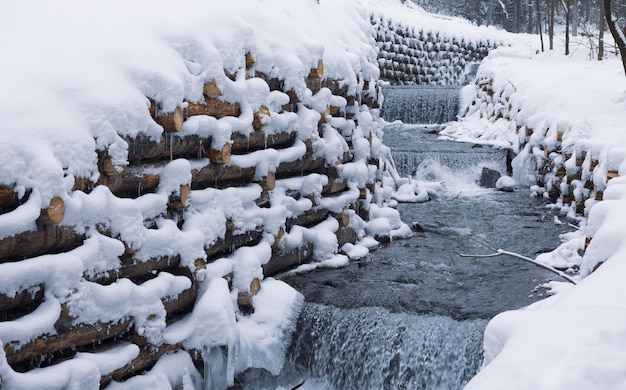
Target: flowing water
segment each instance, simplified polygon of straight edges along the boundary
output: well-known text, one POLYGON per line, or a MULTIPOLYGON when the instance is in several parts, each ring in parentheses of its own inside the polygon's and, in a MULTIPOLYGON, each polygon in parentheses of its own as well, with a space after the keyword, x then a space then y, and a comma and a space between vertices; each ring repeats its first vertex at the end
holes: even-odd
POLYGON ((291 389, 303 383, 301 389, 461 389, 478 370, 482 361, 482 334, 489 319, 502 311, 523 307, 544 297, 546 293, 542 285, 555 277, 550 272, 515 258, 501 257, 464 257, 459 254, 488 254, 499 248, 530 256, 554 249, 567 226, 556 223, 544 200, 531 198, 527 189, 521 188, 514 192, 503 192, 482 188, 476 184, 483 166, 507 173, 506 153, 489 148, 476 148, 471 145, 437 141, 436 126, 393 125, 386 129, 384 142, 391 147, 399 170, 419 180, 442 182, 444 189, 439 197, 427 203, 397 205, 403 220, 414 227, 414 237, 394 241, 341 269, 316 271, 283 279, 304 294, 306 302, 288 351, 282 373, 276 378, 260 370, 250 370, 238 378, 238 387, 249 389, 291 389))
POLYGON ((456 119, 459 108, 459 86, 438 86, 422 85, 420 86, 384 86, 383 89, 384 100, 381 115, 386 121, 391 122, 400 120, 404 123, 437 124, 446 123, 456 119))

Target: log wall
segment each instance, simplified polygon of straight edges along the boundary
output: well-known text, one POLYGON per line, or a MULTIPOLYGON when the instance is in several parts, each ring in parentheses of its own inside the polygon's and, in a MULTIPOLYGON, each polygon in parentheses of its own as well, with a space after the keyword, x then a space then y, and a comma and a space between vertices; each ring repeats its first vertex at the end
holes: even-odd
MULTIPOLYGON (((480 116, 492 122, 505 119, 515 131, 518 141, 514 148, 517 153, 523 153, 531 156, 532 168, 536 173, 538 189, 559 205, 568 206, 577 213, 582 214, 586 213, 591 205, 603 199, 603 193, 607 183, 618 176, 618 165, 612 166, 607 159, 603 160, 590 149, 591 145, 583 143, 564 142, 571 128, 565 127, 548 126, 541 129, 535 129, 528 125, 523 118, 530 117, 527 113, 521 116, 522 107, 517 107, 511 104, 511 95, 515 91, 509 88, 502 90, 495 88, 492 78, 483 77, 476 80, 476 95, 469 110, 478 111, 480 116)), ((585 248, 590 244, 592 237, 587 237, 585 248)))
MULTIPOLYGON (((258 186, 260 195, 254 202, 259 208, 273 208, 272 194, 280 180, 311 175, 326 176, 327 182, 318 196, 304 195, 297 191, 286 192, 295 200, 311 198, 311 207, 300 214, 288 217, 279 232, 264 226, 249 227, 227 219, 223 234, 214 242, 204 246, 206 258, 198 258, 193 267, 182 266, 180 254, 164 255, 149 259, 139 258, 138 248, 125 241, 124 235, 100 224, 92 233, 118 241, 124 250, 115 266, 95 275, 86 270, 79 282, 95 286, 111 287, 123 281, 132 283, 139 289, 156 279, 183 281, 186 287, 175 296, 158 296, 162 303, 154 313, 147 316, 148 321, 163 310, 168 327, 177 322, 193 310, 197 298, 201 272, 218 259, 226 258, 239 248, 257 245, 269 232, 277 237, 271 258, 263 267, 264 276, 270 276, 307 262, 316 261, 313 242, 305 242, 302 247, 285 249, 280 243, 280 237, 296 226, 311 227, 335 217, 340 227, 337 233, 339 247, 346 242, 355 242, 358 233, 349 225, 350 218, 368 218, 367 207, 373 189, 377 187, 374 178, 357 189, 342 174, 343 164, 362 164, 374 170, 379 165, 375 153, 356 161, 352 147, 362 138, 372 144, 377 134, 356 132, 359 112, 378 107, 377 80, 353 80, 358 86, 355 94, 349 96, 343 82, 325 78, 321 59, 305 80, 313 95, 324 88, 346 105, 330 106, 320 113, 319 132, 332 131, 349 147, 335 162, 324 158, 319 140, 298 138, 296 129, 266 132, 263 117, 312 108, 297 99, 294 91, 283 91, 291 100, 276 112, 262 106, 252 118, 250 134, 233 133, 229 142, 217 146, 211 138, 181 133, 186 121, 199 115, 217 118, 242 116, 239 104, 221 101, 219 89, 211 81, 205 85, 205 102, 190 102, 171 113, 159 113, 158 102, 152 102, 151 115, 165 130, 160 139, 150 139, 141 135, 123 138, 128 146, 128 165, 115 166, 106 150, 99 153, 100 179, 77 178, 70 199, 80 193, 90 194, 105 185, 115 199, 137 199, 143 195, 156 193, 162 184, 161 173, 175 159, 187 159, 191 179, 170 194, 166 211, 146 217, 144 225, 149 228, 156 228, 157 221, 170 220, 180 228, 188 217, 187 211, 202 212, 202 205, 195 206, 194 195, 206 189, 225 190, 258 186), (260 171, 254 166, 239 166, 231 161, 258 153, 287 153, 291 156, 301 150, 300 157, 285 159, 272 169, 260 171), (347 208, 337 210, 324 208, 325 199, 350 198, 347 208)), ((13 371, 21 373, 70 361, 81 352, 101 352, 132 344, 139 346, 140 353, 125 366, 101 375, 101 385, 105 386, 112 381, 123 381, 148 369, 165 353, 185 349, 182 344, 157 343, 137 332, 137 319, 123 315, 94 323, 71 315, 69 308, 61 304, 54 326, 55 332, 42 334, 23 345, 13 340, 2 340, 6 360, 13 371)), ((46 256, 68 253, 85 244, 89 228, 64 225, 63 204, 52 204, 48 209, 44 209, 35 229, 0 239, 0 273, 3 265, 46 263, 46 256)), ((19 326, 20 320, 57 306, 45 282, 25 283, 15 294, 0 294, 0 326, 19 326)), ((22 194, 10 185, 0 186, 0 213, 14 212, 28 201, 29 192, 22 194)), ((247 79, 255 77, 266 82, 271 90, 281 90, 283 82, 254 71, 254 59, 247 53, 247 79)), ((239 303, 242 310, 253 310, 251 297, 262 287, 257 279, 258 287, 240 293, 239 303)), ((200 373, 204 368, 201 355, 189 350, 200 373)), ((222 276, 231 283, 232 274, 222 276)))
POLYGON ((378 62, 381 72, 381 79, 395 85, 433 84, 438 85, 461 85, 465 83, 465 76, 469 71, 468 66, 473 63, 479 63, 488 54, 489 50, 502 45, 502 42, 488 39, 481 41, 447 36, 444 32, 433 31, 414 26, 404 25, 382 16, 372 15, 371 22, 376 28, 375 40, 379 49, 378 62))

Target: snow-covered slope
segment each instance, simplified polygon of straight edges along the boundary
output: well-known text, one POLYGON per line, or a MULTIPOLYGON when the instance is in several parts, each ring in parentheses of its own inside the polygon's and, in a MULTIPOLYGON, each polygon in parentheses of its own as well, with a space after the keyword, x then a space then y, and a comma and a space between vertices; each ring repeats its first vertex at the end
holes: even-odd
POLYGON ((623 287, 626 233, 623 222, 626 207, 623 177, 626 171, 626 139, 623 127, 626 117, 624 107, 626 84, 621 63, 617 60, 594 62, 563 57, 553 53, 536 56, 520 50, 498 49, 487 58, 481 66, 476 83, 465 90, 466 117, 445 130, 444 135, 460 140, 508 147, 520 152, 513 163, 517 181, 532 184, 534 193, 554 197, 562 212, 574 217, 574 208, 588 216, 581 221, 580 231, 566 235, 563 244, 553 252, 536 258, 559 268, 580 267, 580 283, 575 286, 552 282, 558 294, 523 310, 502 313, 491 321, 485 333, 485 366, 468 385, 466 389, 622 389, 626 384, 626 376, 623 368, 626 327, 623 316, 625 307, 623 287))

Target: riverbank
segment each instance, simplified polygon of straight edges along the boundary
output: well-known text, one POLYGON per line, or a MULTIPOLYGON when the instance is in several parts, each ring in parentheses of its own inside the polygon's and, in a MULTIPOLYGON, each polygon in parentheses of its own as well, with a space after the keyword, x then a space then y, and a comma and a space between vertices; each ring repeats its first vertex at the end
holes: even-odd
POLYGON ((516 181, 523 183, 541 183, 532 187, 534 194, 555 199, 555 207, 581 225, 579 233, 563 236, 564 243, 555 251, 537 259, 564 268, 580 268, 578 286, 552 283, 556 295, 522 310, 502 313, 492 320, 485 331, 485 366, 468 385, 466 389, 510 388, 557 389, 623 388, 626 378, 622 365, 626 357, 625 285, 622 280, 626 274, 626 231, 623 222, 626 212, 626 135, 623 128, 626 118, 626 82, 618 60, 591 62, 565 58, 552 53, 535 56, 525 51, 502 49, 492 53, 479 68, 476 83, 463 90, 464 118, 452 124, 440 134, 456 140, 513 148, 518 154, 513 163, 516 181), (587 218, 576 219, 574 211, 578 211, 587 218))

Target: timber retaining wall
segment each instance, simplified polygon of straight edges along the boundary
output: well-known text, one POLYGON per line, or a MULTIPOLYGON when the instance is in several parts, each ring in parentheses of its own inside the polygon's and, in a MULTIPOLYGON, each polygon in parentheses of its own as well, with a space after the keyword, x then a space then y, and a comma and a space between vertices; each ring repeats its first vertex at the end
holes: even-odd
MULTIPOLYGON (((144 322, 161 316, 169 327, 193 311, 198 293, 200 271, 216 260, 229 257, 238 248, 257 245, 268 233, 275 237, 270 261, 263 266, 264 275, 269 276, 315 259, 315 242, 304 242, 300 248, 285 247, 280 238, 296 226, 311 227, 335 217, 339 226, 336 234, 339 246, 358 239, 353 221, 368 218, 368 205, 380 177, 373 176, 366 182, 356 185, 342 174, 348 166, 358 166, 372 172, 378 171, 379 160, 374 148, 364 153, 364 145, 380 144, 381 133, 360 126, 358 119, 361 112, 377 116, 379 90, 376 80, 353 80, 358 87, 350 95, 343 83, 325 77, 321 60, 304 81, 312 94, 329 94, 332 104, 318 109, 319 116, 303 115, 298 120, 298 128, 314 127, 320 132, 303 139, 295 128, 266 130, 266 123, 276 115, 312 110, 293 90, 284 90, 283 81, 255 71, 254 59, 248 54, 246 60, 245 78, 267 84, 268 89, 285 93, 284 104, 273 107, 262 106, 247 120, 238 102, 226 102, 214 81, 204 85, 204 102, 187 102, 170 113, 160 113, 158 101, 151 101, 151 115, 165 130, 160 140, 140 136, 123 138, 128 147, 128 165, 116 165, 106 150, 98 154, 100 177, 95 182, 87 178, 76 179, 73 192, 89 194, 106 186, 115 199, 136 199, 162 190, 161 174, 173 161, 189 161, 188 177, 170 189, 166 212, 145 217, 144 226, 152 230, 168 221, 180 230, 193 207, 196 214, 211 209, 211 202, 199 203, 194 209, 194 199, 201 191, 213 188, 217 197, 226 197, 233 188, 252 188, 260 194, 254 201, 258 210, 270 210, 274 206, 272 194, 282 180, 318 175, 326 178, 322 189, 280 187, 295 201, 310 199, 309 206, 300 214, 287 217, 283 226, 250 226, 249 221, 226 218, 222 234, 216 242, 205 245, 206 258, 199 258, 191 266, 182 264, 180 254, 140 257, 142 247, 125 241, 123 235, 104 224, 98 224, 96 233, 85 226, 65 225, 66 205, 62 198, 54 198, 49 208, 41 210, 36 230, 26 231, 0 239, 0 273, 9 268, 25 271, 30 267, 45 267, 51 255, 68 253, 80 247, 93 233, 107 237, 125 248, 114 267, 94 275, 86 269, 78 283, 113 288, 123 280, 140 288, 156 278, 177 280, 182 286, 177 296, 159 296, 161 303, 153 313, 147 313, 144 322), (200 116, 215 118, 231 117, 251 121, 253 131, 249 134, 232 133, 230 140, 218 140, 195 135, 179 135, 185 123, 200 116), (325 158, 322 139, 337 138, 346 148, 340 157, 331 161, 325 158), (276 167, 260 169, 257 165, 236 164, 260 153, 267 153, 267 159, 278 159, 276 167), (340 197, 347 206, 337 210, 333 205, 340 197), (358 143, 359 153, 353 151, 358 143)), ((2 339, 6 359, 12 370, 21 373, 71 360, 80 352, 112 351, 117 346, 133 343, 139 347, 140 353, 124 366, 103 374, 100 380, 102 386, 134 376, 149 368, 165 353, 186 349, 182 343, 157 343, 137 331, 138 319, 123 315, 95 322, 73 315, 67 306, 61 303, 54 326, 56 332, 41 334, 24 344, 2 339)), ((21 320, 35 316, 47 304, 56 304, 49 292, 45 277, 33 277, 12 294, 0 294, 0 326, 20 327, 21 320)), ((30 193, 4 184, 0 189, 0 213, 11 213, 28 203, 30 193)), ((252 279, 249 291, 240 291, 238 301, 242 311, 253 310, 252 297, 262 287, 258 279, 252 279)), ((191 350, 190 354, 200 373, 205 369, 201 354, 191 350)), ((222 277, 232 283, 233 274, 226 274, 222 277)))
POLYGON ((459 37, 435 30, 422 28, 418 26, 406 25, 380 15, 372 15, 371 22, 375 27, 376 33, 375 40, 379 49, 378 62, 381 72, 381 79, 395 85, 431 84, 436 85, 461 85, 466 83, 465 76, 470 71, 469 66, 480 62, 488 54, 489 50, 501 46, 503 42, 492 39, 479 40, 459 37))

